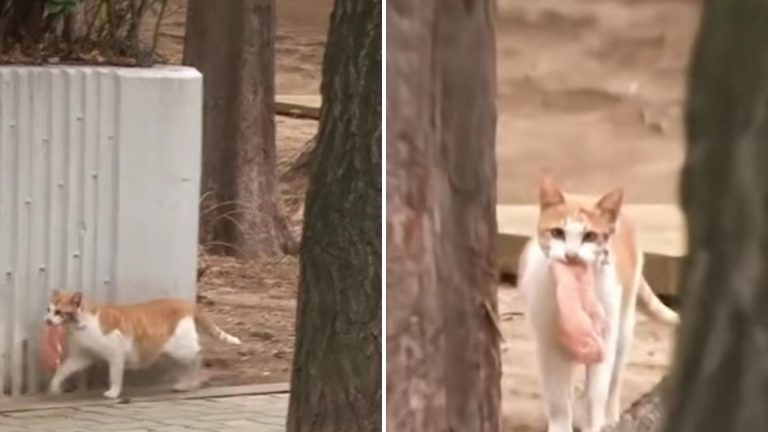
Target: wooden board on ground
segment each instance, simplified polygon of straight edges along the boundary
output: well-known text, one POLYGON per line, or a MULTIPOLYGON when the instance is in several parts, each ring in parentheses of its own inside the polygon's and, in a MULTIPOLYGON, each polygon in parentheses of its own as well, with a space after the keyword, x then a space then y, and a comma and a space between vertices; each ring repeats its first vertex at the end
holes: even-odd
POLYGON ((293 117, 304 118, 319 119, 321 103, 321 95, 276 95, 276 113, 279 115, 284 115, 293 117))
MULTIPOLYGON (((646 256, 645 275, 649 283, 657 294, 675 296, 678 291, 678 280, 682 267, 682 259, 686 252, 684 220, 682 213, 676 205, 655 204, 653 205, 626 205, 623 210, 631 217, 637 228, 640 242, 646 256)), ((497 255, 501 273, 515 274, 519 255, 528 239, 533 235, 538 217, 539 209, 537 205, 499 205, 497 209, 498 227, 499 235, 497 239, 497 255)))

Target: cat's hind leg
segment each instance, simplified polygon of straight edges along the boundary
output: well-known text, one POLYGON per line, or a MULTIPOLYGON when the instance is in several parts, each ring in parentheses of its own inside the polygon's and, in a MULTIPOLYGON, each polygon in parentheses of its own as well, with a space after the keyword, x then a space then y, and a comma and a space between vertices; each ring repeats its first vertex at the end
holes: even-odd
POLYGON ((202 365, 202 357, 200 353, 192 359, 180 364, 184 369, 179 380, 173 385, 173 390, 181 392, 196 390, 202 385, 201 373, 202 365))
POLYGON ((202 364, 201 347, 199 341, 199 336, 193 318, 183 318, 178 324, 174 333, 169 339, 164 348, 163 352, 177 362, 183 369, 180 374, 180 378, 173 388, 176 391, 190 391, 201 387, 201 375, 202 364))
POLYGON ((633 308, 630 308, 628 315, 621 327, 618 337, 616 348, 616 356, 608 394, 608 410, 607 415, 609 423, 613 423, 619 420, 620 412, 620 405, 621 381, 628 354, 634 338, 634 333, 636 321, 636 316, 633 308))

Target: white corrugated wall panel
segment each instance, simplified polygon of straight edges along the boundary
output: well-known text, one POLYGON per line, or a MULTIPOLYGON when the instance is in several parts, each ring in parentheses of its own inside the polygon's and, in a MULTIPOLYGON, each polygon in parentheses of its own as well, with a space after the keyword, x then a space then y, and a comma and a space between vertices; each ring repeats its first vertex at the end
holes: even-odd
POLYGON ((41 390, 48 376, 38 368, 38 346, 48 295, 53 288, 79 290, 98 301, 124 302, 164 296, 195 297, 198 206, 202 118, 202 78, 194 69, 175 67, 145 69, 78 67, 30 67, 0 66, 0 389, 12 397, 41 390))

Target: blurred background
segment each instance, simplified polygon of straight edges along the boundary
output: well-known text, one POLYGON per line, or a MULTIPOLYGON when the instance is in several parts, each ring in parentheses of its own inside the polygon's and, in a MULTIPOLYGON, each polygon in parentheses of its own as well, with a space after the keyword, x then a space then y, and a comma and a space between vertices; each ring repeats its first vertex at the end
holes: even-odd
POLYGON ((500 204, 535 202, 537 174, 543 169, 556 176, 567 190, 586 193, 601 193, 615 186, 625 186, 627 201, 635 203, 669 203, 677 200, 678 171, 683 157, 683 132, 681 117, 686 67, 699 16, 699 2, 691 0, 498 0, 497 47, 499 119, 497 133, 498 179, 498 199, 500 204))

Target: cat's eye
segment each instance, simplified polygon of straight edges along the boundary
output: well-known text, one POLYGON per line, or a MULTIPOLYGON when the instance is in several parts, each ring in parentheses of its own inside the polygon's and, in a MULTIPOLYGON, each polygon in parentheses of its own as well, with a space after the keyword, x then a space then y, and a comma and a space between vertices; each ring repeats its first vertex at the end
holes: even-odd
POLYGON ((59 310, 55 310, 54 313, 54 315, 59 316, 63 315, 61 314, 63 313, 59 310))
POLYGON ((563 229, 561 228, 554 228, 550 230, 550 234, 552 238, 559 240, 563 240, 565 237, 565 233, 563 229))
POLYGON ((586 243, 593 243, 597 242, 598 238, 599 237, 597 233, 593 231, 587 231, 583 236, 582 241, 586 243))

